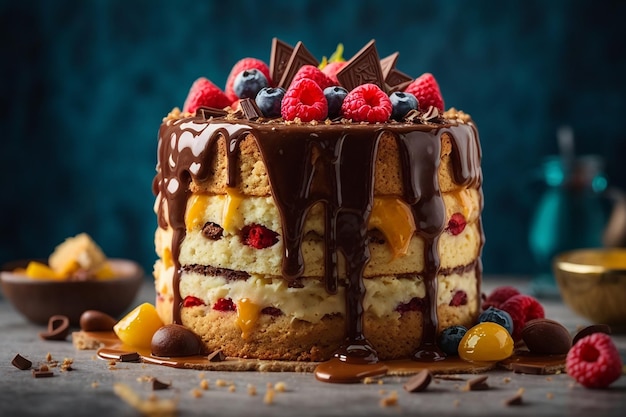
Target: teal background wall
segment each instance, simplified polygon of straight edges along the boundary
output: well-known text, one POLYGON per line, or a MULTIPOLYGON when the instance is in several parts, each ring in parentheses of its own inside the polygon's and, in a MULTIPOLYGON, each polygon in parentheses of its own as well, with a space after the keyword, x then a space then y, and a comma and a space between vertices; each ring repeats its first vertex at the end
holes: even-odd
POLYGON ((156 159, 157 131, 162 117, 173 107, 182 105, 192 81, 204 75, 222 87, 233 63, 247 55, 268 61, 271 41, 274 36, 294 45, 299 39, 318 57, 332 54, 338 42, 343 42, 348 58, 374 37, 381 57, 399 50, 398 69, 415 77, 426 71, 436 75, 447 104, 470 112, 480 129, 484 157, 485 231, 484 265, 486 273, 532 273, 533 265, 527 242, 528 223, 538 196, 532 172, 544 156, 557 152, 555 132, 564 123, 574 128, 578 153, 598 153, 606 159, 609 182, 626 189, 626 131, 624 127, 626 75, 626 1, 403 1, 385 2, 363 1, 237 1, 58 1, 0 1, 1 110, 0 187, 0 262, 27 257, 46 257, 64 238, 85 231, 92 235, 109 256, 138 259, 149 272, 154 261, 153 234, 156 224, 151 187, 156 159))

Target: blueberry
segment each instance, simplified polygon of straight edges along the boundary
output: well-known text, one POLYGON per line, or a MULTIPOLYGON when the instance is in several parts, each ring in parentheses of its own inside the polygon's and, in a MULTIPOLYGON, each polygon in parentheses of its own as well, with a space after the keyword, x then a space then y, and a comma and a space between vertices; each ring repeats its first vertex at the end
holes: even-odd
POLYGON ((282 88, 263 87, 256 96, 255 101, 262 113, 264 117, 270 118, 279 117, 281 116, 281 106, 282 100, 285 94, 285 90, 282 88))
POLYGON ((443 352, 450 356, 454 356, 458 355, 458 347, 462 338, 466 333, 468 329, 463 326, 457 325, 445 328, 441 333, 439 337, 439 346, 443 352))
POLYGON ((345 88, 338 86, 332 86, 325 88, 323 92, 328 104, 328 117, 332 119, 340 116, 340 112, 342 104, 348 92, 345 88))
POLYGON ((261 89, 268 86, 267 78, 264 76, 262 72, 257 69, 250 69, 240 72, 235 78, 233 86, 235 94, 241 99, 246 98, 254 98, 261 89))
POLYGON ((389 96, 392 104, 392 109, 391 118, 398 121, 402 120, 406 115, 410 111, 418 108, 418 100, 413 94, 404 92, 394 92, 389 96))
POLYGON ((503 310, 494 307, 490 307, 480 314, 478 318, 478 323, 485 322, 493 322, 502 326, 512 335, 514 328, 513 321, 509 313, 503 310))

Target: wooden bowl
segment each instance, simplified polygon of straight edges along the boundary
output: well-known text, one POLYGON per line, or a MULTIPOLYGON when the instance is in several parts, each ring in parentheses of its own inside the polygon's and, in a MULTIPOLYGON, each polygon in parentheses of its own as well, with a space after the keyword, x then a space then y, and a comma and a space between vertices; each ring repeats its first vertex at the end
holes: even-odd
POLYGON ((575 312, 595 323, 606 324, 620 328, 626 327, 626 249, 581 249, 564 253, 557 256, 553 263, 554 274, 563 300, 575 312))
POLYGON ((144 272, 140 265, 134 261, 122 259, 108 259, 109 263, 115 273, 116 277, 103 280, 77 281, 58 281, 42 279, 33 279, 12 271, 14 267, 25 266, 27 261, 16 262, 6 266, 0 274, 0 278, 3 294, 10 301, 14 308, 32 322, 40 324, 47 324, 50 316, 57 315, 64 315, 68 317, 72 325, 78 325, 81 314, 87 310, 98 310, 117 318, 128 309, 135 298, 144 280, 144 272))

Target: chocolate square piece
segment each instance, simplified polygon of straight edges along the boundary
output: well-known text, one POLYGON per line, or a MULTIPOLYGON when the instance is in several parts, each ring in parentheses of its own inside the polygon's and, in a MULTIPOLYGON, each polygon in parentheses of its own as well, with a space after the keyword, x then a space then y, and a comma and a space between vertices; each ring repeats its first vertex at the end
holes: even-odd
POLYGON ((302 66, 309 65, 318 66, 319 63, 315 57, 309 52, 301 41, 299 41, 294 48, 284 73, 280 81, 277 86, 286 89, 288 88, 295 75, 302 66))
POLYGON ((413 79, 409 76, 394 68, 393 67, 385 78, 385 82, 387 89, 387 93, 391 93, 395 91, 401 91, 405 89, 408 85, 412 83, 413 79))
POLYGON ((368 44, 363 47, 337 74, 337 78, 342 86, 349 91, 362 84, 371 83, 376 85, 383 89, 385 88, 385 85, 379 58, 375 45, 375 41, 371 40, 368 44))
POLYGON ((260 110, 254 100, 249 98, 245 98, 240 100, 240 106, 243 112, 244 117, 249 120, 254 120, 258 119, 262 115, 260 110))
POLYGON ((222 117, 228 114, 226 110, 209 107, 199 107, 196 111, 196 115, 208 120, 212 117, 222 117))
POLYGON ((292 46, 276 38, 273 38, 271 50, 269 71, 273 81, 275 83, 279 82, 284 74, 294 49, 292 46))
POLYGON ((397 60, 399 56, 399 52, 396 52, 384 58, 380 59, 380 64, 383 77, 386 80, 391 70, 395 68, 397 60))

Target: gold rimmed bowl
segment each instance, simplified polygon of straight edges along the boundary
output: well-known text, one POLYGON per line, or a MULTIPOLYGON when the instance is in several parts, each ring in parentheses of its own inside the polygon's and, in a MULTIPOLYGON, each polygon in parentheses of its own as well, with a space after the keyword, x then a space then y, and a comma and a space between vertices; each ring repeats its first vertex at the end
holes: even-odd
POLYGON ((50 317, 54 315, 63 315, 68 317, 72 325, 78 325, 81 314, 87 310, 98 310, 117 318, 128 309, 135 298, 144 279, 144 272, 142 267, 134 261, 123 259, 108 259, 113 275, 106 279, 98 279, 81 281, 37 279, 24 275, 23 268, 29 261, 20 261, 5 265, 0 273, 0 281, 4 297, 9 300, 15 309, 30 321, 39 324, 47 324, 50 317))
POLYGON ((563 300, 573 311, 595 323, 609 324, 613 327, 626 328, 626 249, 606 249, 582 249, 566 252, 555 257, 553 264, 554 274, 563 300))

